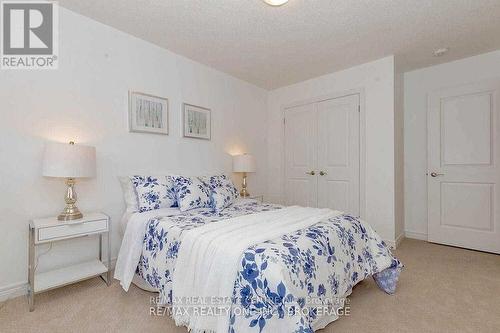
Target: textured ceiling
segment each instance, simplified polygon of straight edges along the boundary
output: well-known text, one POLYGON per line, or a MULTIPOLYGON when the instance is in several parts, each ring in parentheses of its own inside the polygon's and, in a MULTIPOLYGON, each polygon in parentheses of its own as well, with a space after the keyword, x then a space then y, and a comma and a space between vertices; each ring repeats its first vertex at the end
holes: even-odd
POLYGON ((259 0, 58 0, 61 5, 74 11, 237 77, 268 89, 276 88, 394 54, 397 58, 398 69, 405 71, 465 57, 500 48, 500 0, 290 0, 288 4, 280 7, 272 7, 259 0), (432 56, 433 49, 449 46, 450 52, 443 57, 437 58, 432 56))

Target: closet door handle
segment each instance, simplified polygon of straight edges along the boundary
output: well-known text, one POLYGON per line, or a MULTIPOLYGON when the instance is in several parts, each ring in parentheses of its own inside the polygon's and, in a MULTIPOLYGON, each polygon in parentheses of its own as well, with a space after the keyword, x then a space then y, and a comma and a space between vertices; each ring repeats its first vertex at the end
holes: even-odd
POLYGON ((307 172, 305 173, 312 176, 314 176, 316 174, 314 170, 313 171, 307 172))
POLYGON ((435 178, 440 176, 444 176, 444 175, 443 173, 439 173, 433 172, 429 175, 431 175, 431 177, 435 178))
POLYGON ((319 175, 320 173, 320 176, 323 176, 327 175, 327 172, 323 171, 320 171, 319 175))

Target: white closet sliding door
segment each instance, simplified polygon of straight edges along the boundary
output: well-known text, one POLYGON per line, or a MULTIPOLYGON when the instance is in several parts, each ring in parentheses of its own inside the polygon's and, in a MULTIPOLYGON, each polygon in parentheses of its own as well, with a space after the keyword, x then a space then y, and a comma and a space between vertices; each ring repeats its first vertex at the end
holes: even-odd
POLYGON ((285 192, 286 204, 316 207, 326 207, 343 211, 356 215, 360 214, 360 132, 359 94, 320 101, 305 105, 285 109, 285 192))

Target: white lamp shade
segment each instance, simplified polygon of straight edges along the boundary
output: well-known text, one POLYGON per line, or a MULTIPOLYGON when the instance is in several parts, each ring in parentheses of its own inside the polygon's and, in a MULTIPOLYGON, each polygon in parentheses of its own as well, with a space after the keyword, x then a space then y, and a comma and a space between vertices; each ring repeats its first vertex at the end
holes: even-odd
POLYGON ((54 143, 48 143, 45 148, 43 159, 43 176, 51 177, 70 178, 85 178, 94 177, 96 172, 96 154, 95 147, 72 144, 54 143))
POLYGON ((248 154, 243 154, 245 155, 239 155, 233 156, 233 172, 244 172, 248 173, 255 172, 256 170, 256 165, 255 160, 253 156, 248 154))

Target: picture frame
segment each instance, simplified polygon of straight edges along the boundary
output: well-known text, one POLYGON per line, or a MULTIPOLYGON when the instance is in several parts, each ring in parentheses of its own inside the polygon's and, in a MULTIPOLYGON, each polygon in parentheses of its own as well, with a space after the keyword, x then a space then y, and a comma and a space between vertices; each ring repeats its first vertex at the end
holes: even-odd
POLYGON ((183 137, 207 140, 211 140, 211 110, 207 108, 202 107, 186 103, 183 103, 183 137))
POLYGON ((129 91, 129 132, 169 135, 169 102, 167 98, 152 95, 134 91, 129 91))

